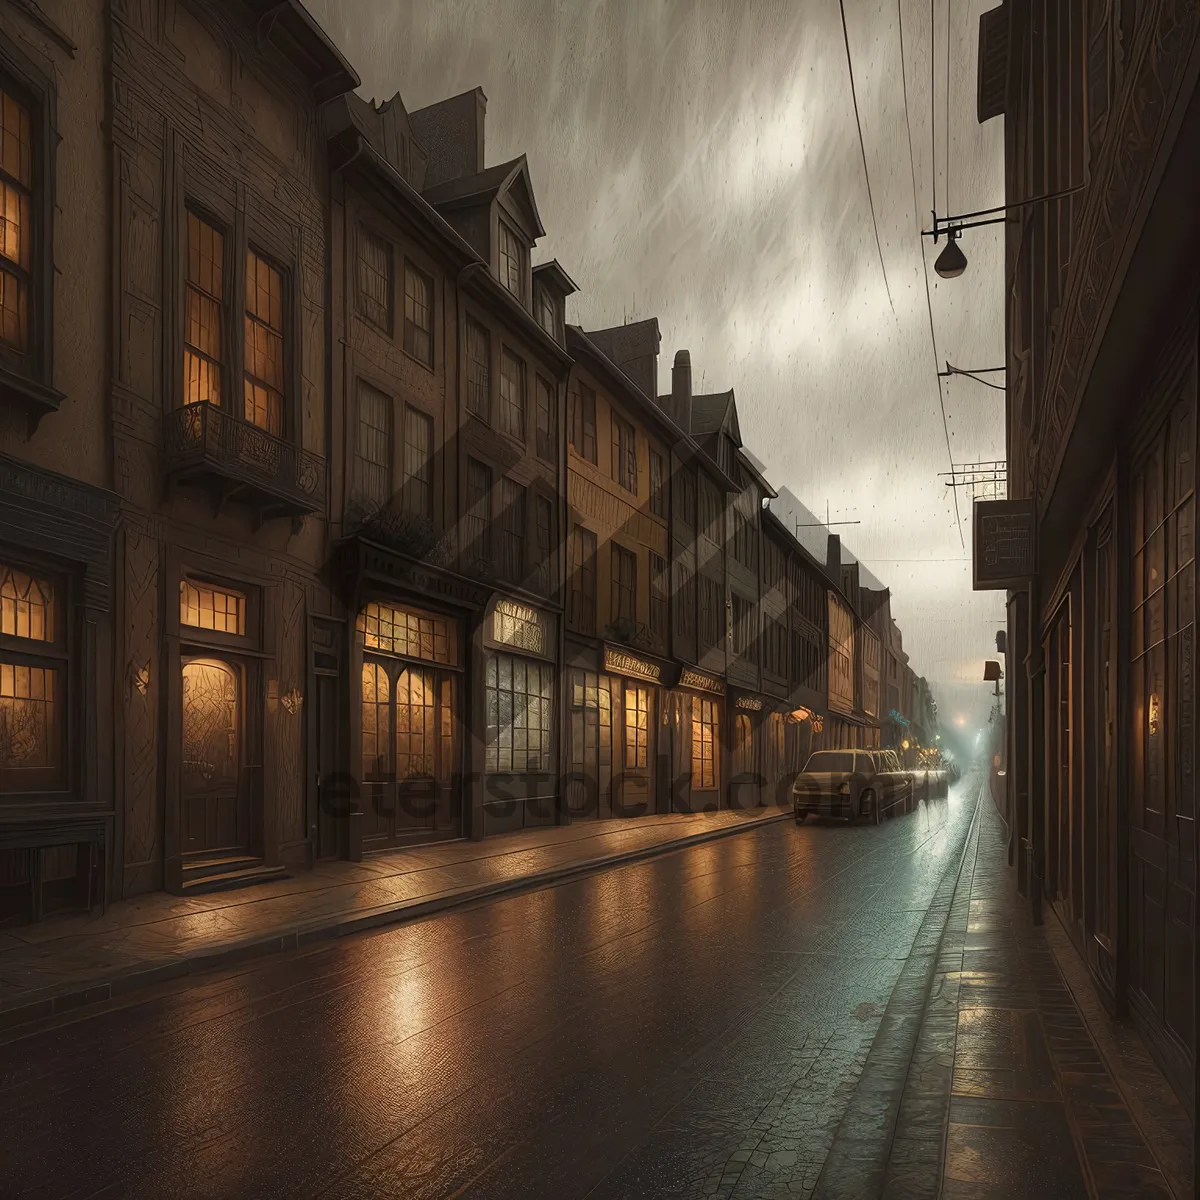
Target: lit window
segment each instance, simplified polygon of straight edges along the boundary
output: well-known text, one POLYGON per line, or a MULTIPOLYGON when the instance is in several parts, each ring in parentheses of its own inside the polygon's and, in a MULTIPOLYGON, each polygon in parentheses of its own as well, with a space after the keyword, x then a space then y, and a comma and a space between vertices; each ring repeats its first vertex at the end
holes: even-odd
POLYGON ((625 741, 626 769, 643 770, 648 767, 649 717, 649 689, 627 684, 625 688, 625 741))
POLYGON ((52 584, 6 566, 0 566, 0 634, 34 641, 51 643, 55 641, 54 620, 54 593, 52 584))
POLYGON ((392 330, 391 310, 392 306, 392 250, 388 243, 364 230, 360 230, 358 240, 358 307, 363 316, 380 330, 390 335, 392 330))
POLYGON ((185 579, 180 582, 180 621, 182 625, 217 632, 241 636, 245 634, 245 621, 246 601, 244 595, 203 583, 185 579))
POLYGON ((40 791, 63 786, 63 745, 61 723, 64 710, 61 694, 64 648, 57 645, 60 634, 56 617, 57 599, 54 586, 49 581, 0 563, 0 635, 17 643, 10 648, 0 644, 0 792, 40 791))
POLYGON ((284 387, 283 288, 281 273, 253 251, 247 251, 246 265, 245 364, 245 419, 272 434, 282 436, 284 429, 283 397, 284 387))
POLYGON ((432 281, 424 274, 407 262, 405 269, 404 329, 404 350, 422 362, 431 365, 433 360, 432 351, 432 281))
POLYGON ((716 701, 692 696, 692 786, 698 788, 713 788, 719 785, 719 712, 716 701))
POLYGON ((22 353, 29 349, 29 320, 28 315, 32 257, 32 227, 31 204, 32 172, 32 137, 30 112, 6 91, 0 90, 0 342, 22 353))
POLYGON ((222 394, 224 285, 223 284, 224 238, 222 233, 190 211, 187 216, 188 232, 188 268, 187 272, 184 358, 185 404, 208 402, 220 405, 222 394))
POLYGON ((366 649, 450 665, 456 663, 456 647, 453 624, 447 619, 374 602, 366 605, 357 619, 357 630, 363 637, 366 649))

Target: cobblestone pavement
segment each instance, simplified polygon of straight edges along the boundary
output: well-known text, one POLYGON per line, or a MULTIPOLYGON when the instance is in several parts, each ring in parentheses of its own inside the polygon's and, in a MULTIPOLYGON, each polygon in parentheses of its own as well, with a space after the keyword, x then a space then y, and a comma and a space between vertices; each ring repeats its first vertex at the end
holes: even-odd
MULTIPOLYGON (((1080 1152, 1085 1109, 1063 1098, 1055 1065, 1026 1081, 1003 1054, 1030 1024, 1053 1017, 1052 962, 1043 981, 998 978, 1010 965, 976 961, 971 934, 994 932, 1013 953, 1035 953, 1015 934, 971 890, 988 872, 980 847, 996 840, 977 776, 968 776, 950 797, 874 827, 785 822, 377 933, 325 942, 208 977, 177 982, 0 1036, 0 1126, 5 1132, 4 1194, 145 1197, 537 1197, 937 1195, 944 1179, 947 1196, 1086 1196, 1080 1152), (1022 1088, 1013 1116, 973 1072, 1009 1072, 1022 1088), (965 1002, 968 995, 1009 1005, 1009 1041, 965 1002), (997 1174, 1024 1139, 1040 1159, 1017 1181, 997 1174), (984 1057, 955 1065, 969 1043, 984 1057), (1034 1177, 1052 1189, 1023 1190, 1034 1177)), ((1066 1055, 1078 1031, 1062 1026, 1066 1055)))

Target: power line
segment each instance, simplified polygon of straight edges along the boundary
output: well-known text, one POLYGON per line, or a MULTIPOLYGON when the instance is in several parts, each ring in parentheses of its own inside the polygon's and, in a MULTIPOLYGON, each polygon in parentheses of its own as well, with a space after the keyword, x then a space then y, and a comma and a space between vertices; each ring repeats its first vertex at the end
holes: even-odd
POLYGON ((888 280, 882 249, 870 180, 856 92, 845 10, 844 0, 839 0, 839 3, 856 124, 875 238, 889 305, 895 318, 896 314, 888 280))
MULTIPOLYGON (((948 430, 941 377, 938 371, 938 357, 924 244, 922 238, 921 243, 922 271, 927 302, 927 310, 940 408, 948 456, 952 470, 954 466, 948 430)), ((900 39, 902 86, 904 101, 910 158, 910 174, 912 179, 914 216, 917 212, 917 194, 915 176, 915 168, 907 94, 902 15, 902 0, 897 0, 898 23, 900 39)), ((935 93, 932 86, 934 53, 934 37, 933 6, 934 0, 930 0, 931 58, 931 143, 935 148, 934 103, 935 93)), ((965 545, 958 502, 957 488, 953 490, 956 524, 964 550, 965 545)), ((934 198, 933 203, 936 211, 936 161, 934 156, 931 163, 934 198)))

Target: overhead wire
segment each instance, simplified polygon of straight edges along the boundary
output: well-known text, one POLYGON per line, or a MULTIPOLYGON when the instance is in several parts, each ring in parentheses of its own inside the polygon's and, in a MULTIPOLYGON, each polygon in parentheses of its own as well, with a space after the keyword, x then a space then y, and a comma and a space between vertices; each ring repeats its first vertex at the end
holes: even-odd
POLYGON ((839 4, 856 125, 875 239, 888 301, 894 318, 896 314, 885 265, 871 185, 855 85, 844 0, 839 0, 839 4))
MULTIPOLYGON (((934 370, 948 458, 952 471, 954 466, 950 442, 941 376, 938 372, 938 355, 935 335, 928 275, 928 267, 922 238, 921 245, 922 270, 934 363, 934 370)), ((907 92, 902 10, 903 0, 897 0, 897 7, 901 60, 902 91, 904 103, 912 185, 914 218, 919 219, 919 214, 911 124, 907 92)), ((957 530, 964 549, 965 543, 958 500, 957 489, 951 489, 953 498, 957 530)), ((933 0, 930 0, 931 24, 931 63, 934 57, 934 45, 933 0)), ((934 193, 934 208, 936 209, 936 160, 931 163, 934 193)), ((931 122, 932 126, 934 92, 931 85, 931 122)), ((931 148, 936 146, 935 135, 931 135, 931 148)))

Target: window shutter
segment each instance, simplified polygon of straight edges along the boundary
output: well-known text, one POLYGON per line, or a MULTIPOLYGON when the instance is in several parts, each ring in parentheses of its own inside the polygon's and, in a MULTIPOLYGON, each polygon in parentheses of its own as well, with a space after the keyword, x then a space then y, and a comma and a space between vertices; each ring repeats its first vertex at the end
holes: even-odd
POLYGON ((1004 113, 1007 78, 1008 36, 1009 16, 1006 4, 981 15, 978 58, 978 120, 980 124, 1004 113))

